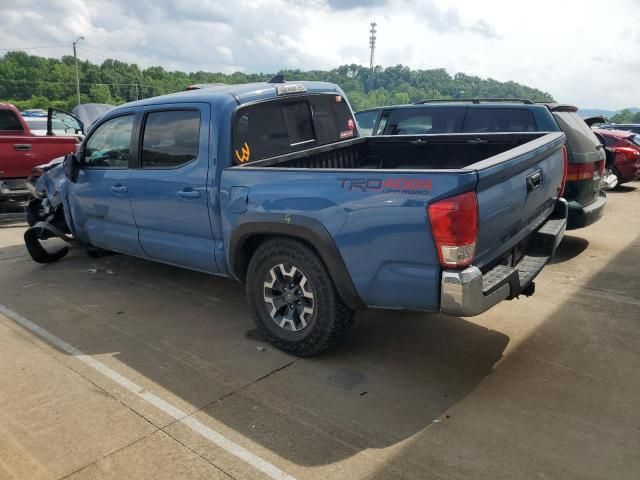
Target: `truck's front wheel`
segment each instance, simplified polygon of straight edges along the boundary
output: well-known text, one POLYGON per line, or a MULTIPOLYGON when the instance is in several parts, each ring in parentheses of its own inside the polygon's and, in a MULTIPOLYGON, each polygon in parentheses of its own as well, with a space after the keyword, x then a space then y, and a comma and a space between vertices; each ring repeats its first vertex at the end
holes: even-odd
POLYGON ((340 297, 323 263, 317 254, 302 242, 287 238, 275 238, 266 241, 254 253, 249 264, 246 277, 246 287, 248 302, 257 327, 268 341, 280 349, 298 356, 311 356, 321 352, 337 343, 353 324, 354 312, 346 306, 340 297))

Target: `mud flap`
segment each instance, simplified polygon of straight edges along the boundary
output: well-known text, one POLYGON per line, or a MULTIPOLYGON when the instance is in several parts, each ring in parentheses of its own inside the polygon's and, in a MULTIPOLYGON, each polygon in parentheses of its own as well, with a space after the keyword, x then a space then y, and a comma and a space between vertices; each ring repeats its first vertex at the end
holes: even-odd
POLYGON ((25 231, 24 238, 25 244, 30 255, 35 262, 43 264, 52 263, 66 256, 69 250, 66 246, 53 252, 47 251, 40 242, 40 238, 44 230, 72 245, 77 243, 70 237, 47 222, 38 222, 34 225, 25 231))

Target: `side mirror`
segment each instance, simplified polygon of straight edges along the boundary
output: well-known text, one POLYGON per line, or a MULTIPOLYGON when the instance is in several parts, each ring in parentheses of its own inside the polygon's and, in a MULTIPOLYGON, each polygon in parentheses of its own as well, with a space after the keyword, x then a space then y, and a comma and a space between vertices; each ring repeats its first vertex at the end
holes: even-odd
POLYGON ((64 163, 63 161, 65 175, 68 180, 74 183, 77 181, 79 173, 80 168, 80 164, 75 154, 67 154, 64 158, 64 163))

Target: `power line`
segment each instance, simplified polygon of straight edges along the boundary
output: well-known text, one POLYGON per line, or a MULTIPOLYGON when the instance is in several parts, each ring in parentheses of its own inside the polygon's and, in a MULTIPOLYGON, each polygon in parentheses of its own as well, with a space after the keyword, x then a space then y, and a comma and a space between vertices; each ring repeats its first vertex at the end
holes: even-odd
POLYGON ((113 58, 102 54, 90 49, 85 48, 87 47, 82 47, 78 46, 77 48, 80 50, 83 50, 91 53, 97 55, 106 59, 108 59, 113 58))

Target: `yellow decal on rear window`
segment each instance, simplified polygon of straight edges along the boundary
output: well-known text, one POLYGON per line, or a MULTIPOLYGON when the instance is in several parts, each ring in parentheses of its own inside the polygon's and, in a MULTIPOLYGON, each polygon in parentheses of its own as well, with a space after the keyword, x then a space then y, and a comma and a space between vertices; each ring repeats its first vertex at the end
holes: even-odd
POLYGON ((245 163, 249 161, 250 157, 250 149, 246 141, 242 147, 240 153, 236 148, 235 153, 236 159, 241 163, 245 163))

